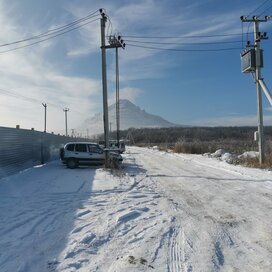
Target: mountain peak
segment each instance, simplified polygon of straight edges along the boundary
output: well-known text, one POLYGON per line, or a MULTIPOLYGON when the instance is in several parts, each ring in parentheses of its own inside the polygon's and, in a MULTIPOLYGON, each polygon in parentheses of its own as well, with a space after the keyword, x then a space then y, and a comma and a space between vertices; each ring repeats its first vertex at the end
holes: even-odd
MULTIPOLYGON (((139 107, 137 106, 129 100, 127 99, 120 99, 119 102, 120 107, 129 107, 127 108, 134 107, 139 107)), ((116 103, 113 104, 109 106, 109 109, 114 108, 116 107, 116 103)))
MULTIPOLYGON (((138 128, 147 128, 164 127, 168 127, 179 126, 168 121, 157 115, 150 114, 143 110, 138 106, 137 106, 127 99, 120 99, 119 103, 120 107, 120 127, 122 131, 131 127, 138 128)), ((98 113, 93 117, 85 120, 84 122, 78 129, 82 130, 89 129, 90 134, 96 134, 103 133, 103 113, 98 113)), ((110 128, 112 131, 116 130, 116 105, 114 102, 109 108, 109 118, 110 128)))

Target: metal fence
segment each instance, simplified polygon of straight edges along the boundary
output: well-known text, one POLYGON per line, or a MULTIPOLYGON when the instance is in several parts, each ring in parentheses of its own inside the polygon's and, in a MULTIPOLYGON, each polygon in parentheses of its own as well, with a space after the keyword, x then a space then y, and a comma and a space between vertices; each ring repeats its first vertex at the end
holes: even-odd
POLYGON ((74 138, 51 134, 43 132, 39 132, 34 130, 19 129, 15 128, 0 127, 0 178, 10 175, 27 168, 36 165, 56 159, 59 157, 59 148, 67 142, 81 140, 74 138))

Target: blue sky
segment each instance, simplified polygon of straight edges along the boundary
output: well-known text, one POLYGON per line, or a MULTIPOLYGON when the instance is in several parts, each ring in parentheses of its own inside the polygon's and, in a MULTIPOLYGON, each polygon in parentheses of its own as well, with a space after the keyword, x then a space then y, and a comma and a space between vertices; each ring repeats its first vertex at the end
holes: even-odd
MULTIPOLYGON (((121 33, 127 45, 125 50, 119 49, 120 79, 120 97, 128 99, 148 112, 159 115, 176 124, 215 126, 257 125, 255 84, 250 74, 242 74, 240 68, 240 56, 248 36, 249 40, 253 41, 252 33, 253 25, 241 24, 240 15, 270 15, 272 11, 272 0, 264 1, 253 1, 231 0, 201 0, 197 1, 181 0, 133 0, 98 1, 80 0, 75 1, 69 0, 36 0, 12 1, 4 0, 0 2, 1 44, 17 41, 37 35, 84 17, 100 8, 105 8, 111 24, 107 23, 107 34, 121 33), (228 51, 199 51, 223 48, 236 48, 228 51), (171 50, 162 50, 150 49, 145 47, 167 48, 171 50), (174 51, 189 49, 198 51, 174 51), (177 43, 191 43, 185 46, 177 43)), ((69 108, 68 119, 68 129, 75 128, 87 118, 102 110, 101 61, 100 38, 100 15, 96 13, 95 21, 68 33, 32 46, 12 51, 4 52, 19 45, 0 46, 0 93, 1 97, 0 108, 0 126, 14 127, 18 124, 23 128, 43 130, 44 109, 41 103, 47 103, 47 130, 61 133, 65 132, 63 107, 69 108)), ((262 74, 268 87, 272 88, 271 38, 260 43, 264 51, 264 67, 262 74)), ((114 103, 115 91, 114 50, 107 50, 108 89, 109 105, 114 103)), ((264 96, 263 105, 266 125, 272 125, 271 108, 264 96)), ((270 21, 260 25, 260 31, 267 31, 270 36, 272 26, 270 21)))

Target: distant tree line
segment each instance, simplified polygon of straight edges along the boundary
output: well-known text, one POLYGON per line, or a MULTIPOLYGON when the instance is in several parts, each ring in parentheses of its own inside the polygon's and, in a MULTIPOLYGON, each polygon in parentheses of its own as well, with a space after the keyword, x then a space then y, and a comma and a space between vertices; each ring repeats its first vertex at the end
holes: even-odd
MULTIPOLYGON (((144 146, 148 146, 157 145, 172 148, 178 143, 189 148, 188 153, 196 153, 213 152, 219 148, 224 148, 234 152, 243 152, 249 150, 258 150, 258 143, 254 139, 254 132, 258 129, 255 127, 171 127, 169 128, 145 128, 139 129, 131 128, 126 130, 120 131, 120 138, 129 140, 134 144, 144 146)), ((266 143, 270 143, 272 140, 272 127, 264 127, 264 135, 266 143)), ((110 133, 110 139, 116 139, 116 132, 114 131, 110 133)), ((100 135, 98 139, 103 140, 103 135, 100 135)))
MULTIPOLYGON (((137 129, 131 128, 127 130, 121 131, 120 136, 125 139, 129 133, 133 136, 135 143, 174 143, 180 140, 191 142, 196 140, 201 141, 215 141, 228 139, 231 140, 239 140, 254 141, 254 132, 257 130, 256 127, 185 127, 172 127, 170 128, 149 128, 137 129)), ((264 132, 265 138, 272 139, 272 127, 265 127, 264 132)), ((114 137, 116 133, 112 133, 110 137, 114 137)))

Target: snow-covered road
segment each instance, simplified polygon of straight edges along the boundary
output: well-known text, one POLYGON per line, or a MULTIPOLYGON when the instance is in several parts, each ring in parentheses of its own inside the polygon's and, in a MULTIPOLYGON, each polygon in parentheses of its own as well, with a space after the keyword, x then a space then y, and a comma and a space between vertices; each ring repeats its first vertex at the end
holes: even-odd
POLYGON ((271 271, 272 263, 272 178, 271 172, 230 165, 216 160, 195 155, 180 155, 144 148, 130 147, 125 155, 124 172, 116 175, 102 169, 92 168, 67 169, 58 161, 39 167, 32 168, 13 176, 0 180, 0 271, 6 272, 67 271, 167 271, 171 272, 190 271, 271 271))

